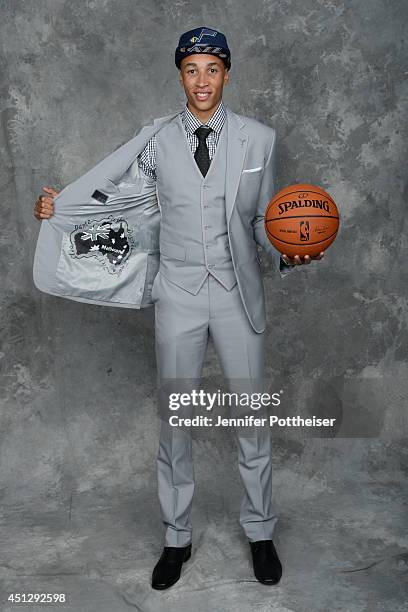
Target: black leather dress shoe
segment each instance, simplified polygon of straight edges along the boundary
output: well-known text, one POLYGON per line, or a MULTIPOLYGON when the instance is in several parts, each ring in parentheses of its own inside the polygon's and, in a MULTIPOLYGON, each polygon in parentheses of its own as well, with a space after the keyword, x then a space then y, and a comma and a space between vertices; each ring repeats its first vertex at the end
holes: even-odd
POLYGON ((274 585, 278 583, 282 574, 282 566, 272 540, 261 540, 254 542, 249 542, 251 548, 253 563, 254 573, 257 580, 264 584, 270 585, 274 585))
POLYGON ((154 568, 152 576, 152 588, 159 590, 162 590, 168 588, 173 585, 179 580, 181 571, 182 564, 190 558, 191 554, 191 543, 184 547, 164 547, 162 554, 158 562, 154 568))

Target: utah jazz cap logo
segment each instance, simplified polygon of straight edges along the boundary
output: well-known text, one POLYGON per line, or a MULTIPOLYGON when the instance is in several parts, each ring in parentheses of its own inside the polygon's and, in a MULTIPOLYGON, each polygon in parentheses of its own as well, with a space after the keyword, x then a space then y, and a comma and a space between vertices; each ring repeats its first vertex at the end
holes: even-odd
POLYGON ((216 31, 205 28, 203 28, 199 36, 200 37, 194 36, 190 39, 190 42, 195 43, 200 43, 204 35, 205 36, 211 36, 213 37, 217 35, 216 31))
POLYGON ((211 54, 219 56, 225 63, 229 70, 230 64, 230 52, 228 48, 227 42, 224 34, 211 28, 199 27, 182 34, 179 41, 179 45, 176 49, 175 54, 175 60, 176 66, 180 69, 182 58, 195 53, 211 54))

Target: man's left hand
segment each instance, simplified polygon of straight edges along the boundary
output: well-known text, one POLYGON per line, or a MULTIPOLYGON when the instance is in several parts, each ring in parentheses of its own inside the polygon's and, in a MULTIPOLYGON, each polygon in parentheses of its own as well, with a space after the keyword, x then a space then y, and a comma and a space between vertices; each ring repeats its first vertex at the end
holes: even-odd
POLYGON ((322 259, 324 255, 324 251, 322 251, 316 256, 312 256, 312 257, 308 255, 302 256, 296 255, 292 258, 286 255, 287 254, 282 254, 281 256, 284 262, 289 265, 295 265, 310 264, 312 260, 320 260, 322 259))

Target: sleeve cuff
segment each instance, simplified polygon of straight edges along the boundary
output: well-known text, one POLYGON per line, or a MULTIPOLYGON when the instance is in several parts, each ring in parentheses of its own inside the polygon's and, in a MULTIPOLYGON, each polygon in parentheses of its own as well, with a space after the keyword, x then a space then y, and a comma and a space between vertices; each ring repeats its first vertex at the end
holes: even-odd
POLYGON ((280 268, 281 272, 283 270, 290 269, 294 267, 292 264, 287 264, 280 256, 280 268))

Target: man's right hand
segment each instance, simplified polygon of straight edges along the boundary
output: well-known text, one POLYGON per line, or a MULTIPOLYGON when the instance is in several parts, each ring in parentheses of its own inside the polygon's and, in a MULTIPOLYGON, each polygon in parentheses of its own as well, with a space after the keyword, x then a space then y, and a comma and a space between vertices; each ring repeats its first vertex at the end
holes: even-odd
POLYGON ((60 192, 51 187, 43 187, 43 191, 48 195, 40 195, 37 200, 35 204, 34 211, 34 216, 39 220, 50 218, 54 213, 54 198, 60 192))

